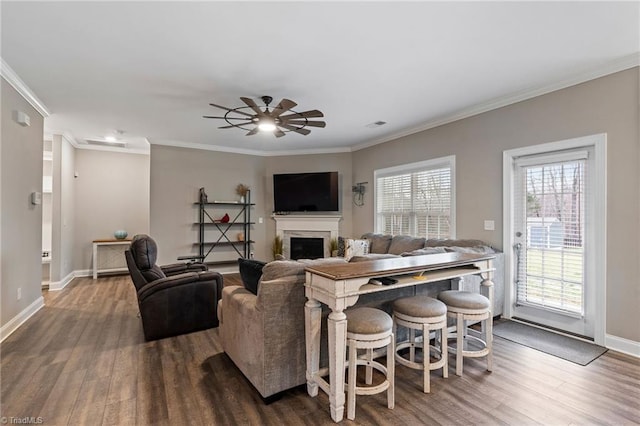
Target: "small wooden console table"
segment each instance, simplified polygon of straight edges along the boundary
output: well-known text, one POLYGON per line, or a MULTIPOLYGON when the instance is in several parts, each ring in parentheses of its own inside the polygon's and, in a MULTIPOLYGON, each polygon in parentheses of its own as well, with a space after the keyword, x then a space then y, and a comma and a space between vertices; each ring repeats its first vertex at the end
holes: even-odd
MULTIPOLYGON (((131 244, 132 239, 97 239, 93 241, 93 279, 97 279, 98 272, 119 272, 126 271, 128 268, 117 268, 99 269, 98 255, 99 253, 98 247, 103 246, 127 246, 131 244)), ((124 250, 121 252, 124 253, 124 250)))
POLYGON ((322 265, 306 268, 305 294, 308 300, 305 305, 306 367, 307 390, 310 396, 316 396, 320 387, 329 396, 331 417, 336 423, 343 419, 345 400, 345 348, 347 324, 346 316, 343 311, 356 303, 360 295, 411 286, 421 285, 446 280, 452 280, 452 287, 457 287, 460 278, 470 275, 480 275, 483 279, 480 290, 490 299, 490 306, 493 306, 493 254, 442 253, 344 264, 322 265), (329 368, 319 369, 320 354, 321 303, 325 304, 332 310, 328 318, 329 368), (385 286, 369 284, 370 278, 391 276, 399 280, 396 284, 385 286), (322 378, 329 374, 329 382, 322 378))

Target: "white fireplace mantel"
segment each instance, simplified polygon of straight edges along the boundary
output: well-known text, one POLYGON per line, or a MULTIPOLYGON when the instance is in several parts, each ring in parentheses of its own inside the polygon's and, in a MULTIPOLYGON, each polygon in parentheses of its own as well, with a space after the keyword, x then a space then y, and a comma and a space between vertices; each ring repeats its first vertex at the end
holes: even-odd
POLYGON ((276 235, 282 238, 283 242, 283 253, 285 257, 289 258, 290 236, 313 236, 322 237, 325 241, 325 257, 329 256, 328 245, 329 239, 337 239, 339 235, 339 223, 342 218, 340 215, 330 215, 311 214, 307 215, 274 215, 272 216, 276 223, 276 235))

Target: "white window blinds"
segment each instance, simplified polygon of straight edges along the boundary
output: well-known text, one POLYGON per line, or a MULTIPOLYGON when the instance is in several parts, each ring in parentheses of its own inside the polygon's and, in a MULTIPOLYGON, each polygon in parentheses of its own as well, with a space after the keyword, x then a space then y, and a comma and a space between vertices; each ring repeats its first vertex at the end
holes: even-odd
POLYGON ((525 238, 518 251, 517 292, 517 304, 522 305, 530 305, 580 316, 584 314, 584 293, 585 225, 590 219, 586 214, 589 210, 584 188, 588 172, 586 165, 587 152, 579 151, 531 160, 524 158, 516 161, 519 184, 515 194, 520 200, 516 221, 517 228, 522 230, 525 238))
POLYGON ((454 214, 453 156, 445 159, 418 163, 376 171, 376 232, 395 235, 409 235, 428 238, 450 238, 454 236, 453 222, 454 214))

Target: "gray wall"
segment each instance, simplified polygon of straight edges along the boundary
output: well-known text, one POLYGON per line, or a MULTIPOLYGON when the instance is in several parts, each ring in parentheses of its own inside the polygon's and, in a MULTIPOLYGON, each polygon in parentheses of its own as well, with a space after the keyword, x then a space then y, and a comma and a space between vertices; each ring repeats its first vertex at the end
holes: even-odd
MULTIPOLYGON (((266 223, 265 189, 265 166, 263 157, 155 145, 151 145, 150 232, 158 244, 159 250, 158 263, 163 264, 176 262, 177 257, 198 252, 192 243, 197 242, 197 227, 192 224, 198 220, 198 211, 194 203, 198 201, 198 192, 200 187, 204 187, 209 201, 220 200, 239 200, 234 189, 241 183, 250 186, 252 202, 256 204, 252 211, 252 220, 256 222, 252 229, 251 238, 257 242, 254 246, 255 258, 263 259, 268 251, 265 239, 265 223, 261 224, 257 223, 258 217, 263 217, 266 223)), ((233 259, 239 256, 230 250, 223 250, 217 255, 206 259, 211 261, 233 259)), ((217 211, 221 218, 225 212, 217 211)))
POLYGON ((0 289, 0 325, 3 326, 22 311, 41 297, 41 284, 42 206, 30 204, 30 194, 35 191, 42 192, 43 117, 17 93, 4 79, 0 79, 1 103, 0 158, 1 165, 0 176, 1 207, 0 230, 1 244, 0 289), (24 112, 31 118, 30 127, 22 127, 12 119, 16 110, 24 112), (20 286, 22 293, 21 300, 17 300, 17 290, 20 286))
MULTIPOLYGON (((341 205, 343 217, 340 231, 350 236, 352 211, 351 196, 351 153, 265 157, 152 145, 151 152, 151 234, 159 245, 159 263, 174 263, 177 257, 197 252, 192 243, 197 242, 197 229, 193 224, 197 219, 197 208, 192 204, 198 200, 198 188, 205 187, 209 200, 236 200, 235 188, 238 183, 244 183, 252 189, 252 201, 256 204, 252 211, 252 221, 256 222, 252 229, 253 250, 257 259, 271 260, 271 246, 275 233, 275 223, 271 216, 273 209, 273 190, 272 177, 274 173, 329 171, 339 171, 342 192, 341 205), (258 223, 258 218, 263 218, 263 224, 258 223)), ((211 256, 207 260, 225 260, 237 257, 231 250, 221 250, 217 256, 211 256)))
MULTIPOLYGON (((607 264, 607 333, 638 342, 640 338, 640 263, 637 256, 640 251, 640 224, 639 75, 638 67, 594 80, 505 107, 355 152, 353 156, 353 181, 373 181, 373 170, 381 168, 450 155, 456 155, 456 187, 457 237, 482 239, 497 247, 502 247, 502 153, 506 150, 600 133, 608 133, 607 264), (484 219, 495 219, 496 231, 483 231, 484 219)), ((372 230, 374 221, 373 196, 368 196, 354 225, 354 235, 372 230)))
POLYGON ((66 173, 72 177, 65 178, 71 186, 75 186, 75 225, 73 270, 84 270, 92 268, 92 240, 114 238, 114 231, 124 229, 132 236, 137 233, 149 233, 149 182, 150 168, 148 155, 77 149, 75 153, 75 169, 78 173, 78 178, 73 178, 73 168, 67 168, 66 173))

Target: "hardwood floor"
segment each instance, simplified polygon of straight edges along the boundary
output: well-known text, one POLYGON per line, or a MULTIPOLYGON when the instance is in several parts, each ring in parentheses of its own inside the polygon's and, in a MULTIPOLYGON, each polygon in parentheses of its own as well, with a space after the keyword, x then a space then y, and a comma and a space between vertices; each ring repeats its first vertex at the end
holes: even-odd
MULTIPOLYGON (((267 405, 220 348, 217 328, 149 343, 144 341, 134 289, 128 276, 76 279, 61 292, 45 292, 46 306, 1 344, 1 415, 8 418, 41 417, 44 425, 148 425, 272 425, 331 424, 327 395, 310 398, 303 386, 286 392, 280 400, 267 405)), ((496 337, 494 353, 494 372, 488 373, 482 360, 465 360, 464 377, 457 377, 450 367, 450 377, 444 380, 439 373, 432 373, 432 394, 422 394, 421 372, 398 366, 396 370, 396 404, 393 410, 386 409, 385 394, 358 397, 355 422, 344 420, 344 424, 391 425, 447 424, 640 424, 640 363, 638 359, 610 351, 587 366, 583 367, 496 337)), ((234 282, 234 277, 225 277, 226 283, 234 282)))

